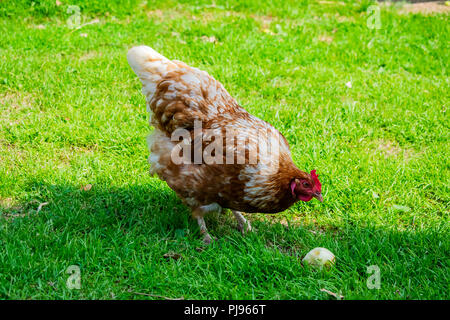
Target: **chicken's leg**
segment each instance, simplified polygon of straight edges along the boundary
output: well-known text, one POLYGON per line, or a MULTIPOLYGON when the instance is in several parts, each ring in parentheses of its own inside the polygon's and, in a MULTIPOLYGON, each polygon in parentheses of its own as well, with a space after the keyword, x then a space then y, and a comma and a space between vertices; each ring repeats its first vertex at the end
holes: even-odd
POLYGON ((199 225, 201 234, 204 235, 203 242, 208 245, 211 243, 212 239, 207 230, 204 218, 205 215, 208 214, 215 212, 219 212, 220 213, 222 209, 217 203, 211 203, 211 204, 198 207, 194 209, 192 213, 193 217, 197 220, 198 224, 199 225))
POLYGON ((233 213, 238 222, 239 229, 241 232, 243 234, 247 232, 252 231, 252 228, 249 222, 245 218, 242 214, 242 213, 238 211, 232 210, 233 213))
POLYGON ((203 236, 204 234, 203 241, 206 245, 208 245, 210 244, 212 239, 207 230, 205 222, 203 217, 197 217, 197 221, 200 228, 200 232, 203 236))

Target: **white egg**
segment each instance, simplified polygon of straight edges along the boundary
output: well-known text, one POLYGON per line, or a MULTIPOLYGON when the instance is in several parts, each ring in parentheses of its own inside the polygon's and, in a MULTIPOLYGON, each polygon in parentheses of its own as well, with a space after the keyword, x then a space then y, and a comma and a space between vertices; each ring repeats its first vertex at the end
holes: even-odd
POLYGON ((308 252, 301 262, 305 263, 309 264, 308 265, 322 269, 324 267, 328 269, 333 265, 334 265, 336 259, 333 253, 327 249, 325 248, 317 247, 308 252))

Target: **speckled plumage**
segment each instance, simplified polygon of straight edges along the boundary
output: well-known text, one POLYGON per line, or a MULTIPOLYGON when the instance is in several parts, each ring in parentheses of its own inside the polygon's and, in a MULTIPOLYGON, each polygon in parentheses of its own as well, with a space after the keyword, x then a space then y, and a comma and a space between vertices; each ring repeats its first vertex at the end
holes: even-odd
MULTIPOLYGON (((272 213, 285 210, 299 199, 290 191, 290 184, 293 179, 305 179, 314 184, 309 174, 298 169, 293 163, 288 143, 281 133, 268 123, 250 114, 235 101, 218 81, 205 72, 174 60, 169 60, 147 46, 133 47, 128 54, 129 64, 141 80, 147 103, 147 109, 150 113, 150 123, 155 129, 149 139, 151 171, 164 180, 193 211, 194 217, 202 217, 205 213, 218 210, 222 207, 238 211, 272 213), (205 158, 199 163, 174 163, 172 156, 173 149, 180 143, 170 138, 181 129, 190 134, 190 145, 206 150, 214 148, 213 141, 222 146, 225 154, 213 153, 215 162, 209 163, 205 158), (261 148, 261 133, 279 142, 279 148, 265 153, 261 148), (233 154, 240 159, 227 164, 226 154, 233 154), (237 143, 226 139, 227 135, 236 137, 237 143), (201 124, 201 130, 194 133, 195 124, 201 124), (200 135, 202 139, 200 144, 195 144, 200 135), (257 162, 251 157, 257 155, 257 162)), ((195 161, 193 153, 184 157, 195 161)))

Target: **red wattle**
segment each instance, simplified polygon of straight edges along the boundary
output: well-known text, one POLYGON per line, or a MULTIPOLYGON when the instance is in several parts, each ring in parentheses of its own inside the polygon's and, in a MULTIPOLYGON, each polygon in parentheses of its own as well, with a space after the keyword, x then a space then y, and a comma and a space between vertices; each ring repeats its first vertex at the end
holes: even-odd
POLYGON ((312 196, 300 195, 298 197, 299 200, 307 202, 309 201, 313 198, 312 196))

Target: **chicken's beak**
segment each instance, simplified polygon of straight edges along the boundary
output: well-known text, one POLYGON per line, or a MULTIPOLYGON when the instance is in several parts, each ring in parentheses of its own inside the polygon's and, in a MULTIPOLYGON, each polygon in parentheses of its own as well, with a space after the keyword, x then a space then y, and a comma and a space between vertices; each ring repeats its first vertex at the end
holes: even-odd
POLYGON ((313 196, 318 200, 321 202, 323 202, 323 197, 321 193, 319 192, 315 192, 313 196))

